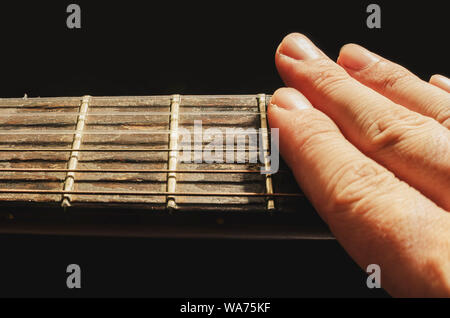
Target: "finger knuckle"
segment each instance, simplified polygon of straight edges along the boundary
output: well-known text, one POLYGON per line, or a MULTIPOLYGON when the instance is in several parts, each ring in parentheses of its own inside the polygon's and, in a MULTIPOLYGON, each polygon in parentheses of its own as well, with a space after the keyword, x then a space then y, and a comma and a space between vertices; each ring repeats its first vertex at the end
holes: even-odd
POLYGON ((364 150, 370 154, 391 150, 403 142, 407 144, 410 140, 412 144, 417 143, 417 134, 421 132, 428 132, 435 129, 435 124, 432 119, 424 116, 419 116, 409 111, 395 111, 393 110, 384 114, 377 114, 376 118, 367 118, 368 123, 364 125, 365 129, 365 148, 364 150))
POLYGON ((298 141, 297 144, 299 151, 311 153, 315 152, 315 149, 319 146, 331 140, 334 140, 342 138, 336 126, 332 125, 329 121, 324 118, 317 118, 317 116, 308 116, 308 114, 305 114, 297 126, 301 128, 302 132, 296 136, 298 141))
POLYGON ((375 72, 376 76, 375 80, 382 91, 389 91, 396 90, 400 89, 405 86, 408 85, 413 77, 409 71, 402 67, 389 62, 382 61, 373 67, 377 67, 379 71, 375 72))
POLYGON ((318 91, 326 95, 338 89, 343 85, 348 82, 349 78, 348 74, 342 69, 334 63, 326 59, 321 59, 315 61, 309 73, 309 79, 313 88, 318 91))
POLYGON ((447 102, 441 106, 443 107, 438 107, 438 109, 439 109, 436 115, 436 120, 442 125, 448 129, 450 129, 450 103, 448 102, 447 102))
POLYGON ((440 123, 442 124, 442 125, 448 129, 450 129, 450 117, 448 117, 440 123))
POLYGON ((382 191, 386 189, 386 186, 396 180, 392 173, 371 161, 367 160, 362 160, 359 162, 350 162, 339 168, 333 179, 330 183, 331 186, 330 193, 331 200, 334 211, 347 211, 354 208, 360 203, 364 205, 365 209, 369 209, 371 198, 378 195, 382 191))

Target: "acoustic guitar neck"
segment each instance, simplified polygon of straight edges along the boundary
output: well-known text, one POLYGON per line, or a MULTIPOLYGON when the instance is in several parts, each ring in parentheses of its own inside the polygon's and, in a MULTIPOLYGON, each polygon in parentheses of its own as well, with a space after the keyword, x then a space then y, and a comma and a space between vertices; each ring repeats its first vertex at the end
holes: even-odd
POLYGON ((278 130, 269 129, 266 112, 270 96, 259 94, 255 95, 175 95, 161 96, 22 98, 0 99, 0 228, 2 232, 145 236, 269 237, 332 238, 327 229, 301 192, 287 166, 282 162, 277 150, 278 130))

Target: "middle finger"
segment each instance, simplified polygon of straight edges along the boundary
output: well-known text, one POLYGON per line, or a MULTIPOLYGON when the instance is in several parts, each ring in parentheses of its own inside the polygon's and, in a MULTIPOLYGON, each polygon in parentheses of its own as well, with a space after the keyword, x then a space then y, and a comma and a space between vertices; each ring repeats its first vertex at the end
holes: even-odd
POLYGON ((450 199, 447 195, 450 191, 450 132, 436 121, 395 103, 355 80, 341 67, 332 61, 302 34, 291 34, 282 41, 276 53, 276 64, 281 76, 287 85, 301 91, 315 106, 333 119, 347 138, 362 151, 392 171, 399 177, 415 187, 445 209, 450 211, 450 199))

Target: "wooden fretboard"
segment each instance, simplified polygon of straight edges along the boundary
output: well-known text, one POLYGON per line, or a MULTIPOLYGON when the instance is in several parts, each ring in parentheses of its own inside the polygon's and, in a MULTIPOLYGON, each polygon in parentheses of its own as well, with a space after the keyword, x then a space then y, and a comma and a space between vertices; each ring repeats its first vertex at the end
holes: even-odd
POLYGON ((67 212, 90 208, 103 209, 119 208, 147 213, 174 213, 190 212, 233 213, 237 215, 256 213, 264 215, 286 214, 297 215, 302 212, 301 206, 310 206, 301 193, 287 167, 282 164, 276 174, 261 174, 261 168, 268 167, 269 162, 249 163, 250 155, 261 152, 264 159, 271 153, 270 132, 267 125, 266 108, 270 98, 262 93, 258 95, 194 96, 187 95, 115 97, 79 97, 0 99, 0 205, 6 207, 39 208, 46 207, 67 212), (241 156, 241 162, 226 163, 227 152, 223 151, 223 162, 208 163, 199 157, 210 142, 207 135, 201 136, 199 150, 192 139, 191 153, 192 163, 180 162, 180 151, 186 140, 182 139, 179 133, 182 129, 192 132, 192 138, 196 138, 193 124, 201 120, 203 130, 212 129, 223 132, 230 128, 255 129, 262 140, 255 148, 247 141, 241 150, 236 142, 234 153, 241 156))

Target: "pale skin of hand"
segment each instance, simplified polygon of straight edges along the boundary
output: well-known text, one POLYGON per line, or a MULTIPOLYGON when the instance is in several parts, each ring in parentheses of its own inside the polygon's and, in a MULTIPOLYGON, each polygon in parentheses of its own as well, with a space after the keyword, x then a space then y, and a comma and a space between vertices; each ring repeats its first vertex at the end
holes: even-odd
POLYGON ((304 192, 340 243, 355 261, 365 270, 369 264, 378 264, 381 269, 381 284, 392 296, 407 297, 450 297, 450 79, 439 75, 433 76, 429 82, 423 81, 401 66, 385 59, 355 44, 348 44, 342 48, 337 62, 332 61, 304 35, 294 33, 285 37, 276 51, 276 66, 287 87, 275 91, 268 110, 269 125, 273 128, 279 128, 281 153, 304 192))

